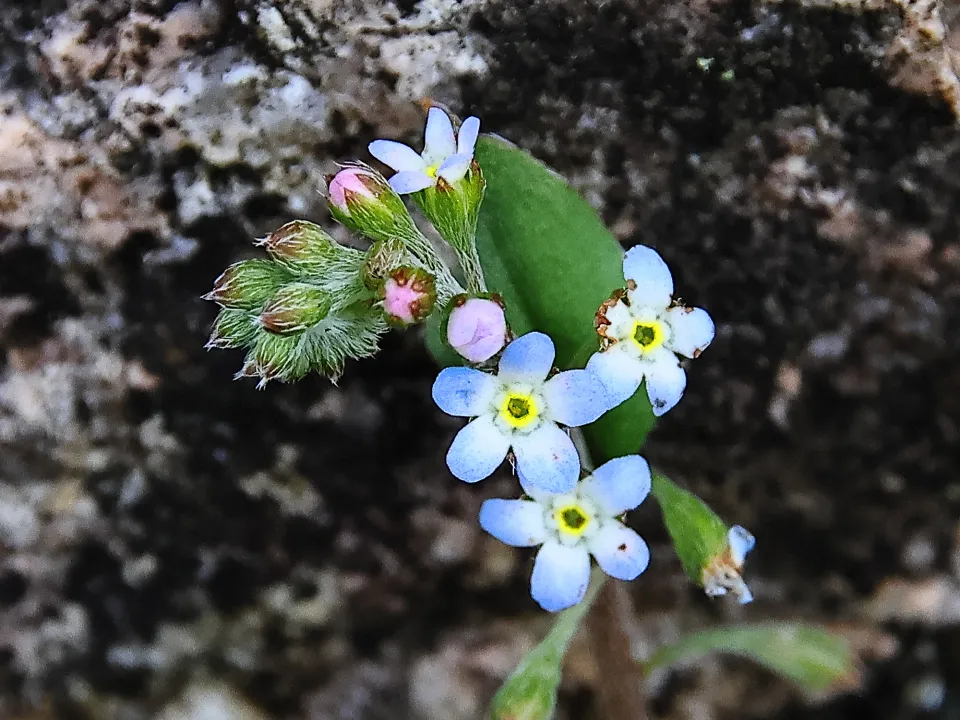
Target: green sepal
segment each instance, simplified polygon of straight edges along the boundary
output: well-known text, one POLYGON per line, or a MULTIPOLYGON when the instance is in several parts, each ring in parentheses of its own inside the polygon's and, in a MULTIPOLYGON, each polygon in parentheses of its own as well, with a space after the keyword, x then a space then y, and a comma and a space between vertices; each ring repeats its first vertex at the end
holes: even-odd
POLYGON ((228 308, 243 310, 254 310, 259 311, 281 286, 293 279, 293 275, 281 265, 270 260, 260 259, 247 259, 232 264, 216 279, 213 290, 202 297, 228 308))
POLYGON ((484 195, 485 183, 480 166, 474 161, 465 176, 454 183, 449 183, 441 177, 437 179, 438 183, 411 195, 414 201, 443 238, 455 248, 461 251, 468 251, 472 245, 476 230, 479 212, 484 195))
POLYGON ((339 244, 322 228, 314 223, 303 220, 295 220, 285 224, 258 242, 275 261, 297 274, 323 274, 343 251, 348 249, 339 244))
POLYGON ((333 306, 334 300, 329 294, 317 286, 301 282, 294 282, 281 287, 264 307, 259 316, 260 322, 265 330, 269 333, 284 335, 294 334, 315 325, 325 318, 333 306))
POLYGON ((406 239, 412 236, 419 236, 419 232, 404 202, 379 172, 362 163, 356 163, 350 166, 361 172, 360 180, 369 192, 369 196, 358 192, 346 192, 346 208, 339 207, 332 202, 328 202, 329 211, 336 220, 346 227, 375 241, 385 241, 394 238, 406 239))
POLYGON ((252 345, 256 338, 260 325, 258 317, 255 312, 226 308, 222 308, 215 321, 210 338, 205 346, 209 349, 224 349, 246 347, 252 345))

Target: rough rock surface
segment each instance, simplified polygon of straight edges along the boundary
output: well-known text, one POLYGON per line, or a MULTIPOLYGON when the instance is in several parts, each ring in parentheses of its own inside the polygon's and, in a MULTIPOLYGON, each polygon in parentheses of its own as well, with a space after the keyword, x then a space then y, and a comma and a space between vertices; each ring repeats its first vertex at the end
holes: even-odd
MULTIPOLYGON (((201 349, 216 309, 198 299, 228 262, 252 253, 250 240, 296 216, 328 224, 317 189, 335 161, 360 157, 373 136, 416 140, 423 96, 481 116, 484 124, 555 166, 597 207, 625 244, 652 243, 670 263, 687 300, 711 309, 719 338, 698 362, 684 401, 660 423, 647 450, 650 458, 759 537, 748 575, 758 600, 747 612, 708 602, 683 580, 652 506, 635 520, 654 546, 653 567, 632 587, 640 614, 637 647, 728 618, 797 617, 836 624, 868 660, 855 693, 808 699, 747 664, 718 659, 658 677, 651 690, 654 715, 681 718, 907 718, 960 712, 960 488, 957 477, 960 430, 960 92, 960 12, 953 4, 911 0, 535 0, 39 0, 0 7, 0 622, 0 716, 15 718, 479 718, 492 691, 544 628, 524 590, 530 559, 481 536, 473 521, 481 500, 509 489, 505 476, 471 488, 450 478, 442 449, 457 426, 428 401, 432 368, 416 334, 392 335, 378 359, 351 366, 337 388, 317 378, 261 391, 230 379, 241 358, 201 349)), ((587 652, 573 652, 560 717, 583 717, 599 674, 587 652)))

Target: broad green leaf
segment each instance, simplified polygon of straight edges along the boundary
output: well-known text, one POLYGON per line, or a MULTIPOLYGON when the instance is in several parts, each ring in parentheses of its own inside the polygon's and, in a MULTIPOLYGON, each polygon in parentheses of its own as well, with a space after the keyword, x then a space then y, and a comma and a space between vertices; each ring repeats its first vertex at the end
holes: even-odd
POLYGON ((687 575, 698 584, 703 583, 703 569, 724 552, 727 546, 729 529, 720 517, 695 495, 681 488, 665 476, 654 473, 652 481, 652 492, 660 505, 665 524, 687 575))
POLYGON ((819 627, 795 623, 769 622, 749 625, 718 628, 690 633, 672 645, 661 647, 645 665, 647 669, 670 666, 683 659, 697 658, 716 651, 734 654, 746 657, 810 690, 821 691, 847 686, 857 675, 857 661, 846 640, 819 627))
MULTIPOLYGON (((600 344, 594 325, 596 311, 615 289, 624 285, 622 270, 623 249, 602 223, 595 212, 562 178, 532 156, 501 139, 484 135, 477 143, 476 156, 488 185, 480 212, 477 230, 477 247, 489 289, 504 296, 509 324, 517 336, 536 329, 550 335, 557 347, 557 366, 562 369, 581 367, 600 344)), ((583 431, 596 462, 639 451, 654 420, 646 394, 642 391, 583 431)), ((439 313, 427 325, 427 347, 441 365, 459 363, 443 340, 439 313)))
POLYGON ((553 716, 562 674, 562 661, 566 651, 602 586, 605 577, 599 570, 595 570, 586 597, 578 604, 561 612, 548 635, 522 659, 520 663, 496 694, 491 702, 490 713, 493 720, 550 720, 553 716))

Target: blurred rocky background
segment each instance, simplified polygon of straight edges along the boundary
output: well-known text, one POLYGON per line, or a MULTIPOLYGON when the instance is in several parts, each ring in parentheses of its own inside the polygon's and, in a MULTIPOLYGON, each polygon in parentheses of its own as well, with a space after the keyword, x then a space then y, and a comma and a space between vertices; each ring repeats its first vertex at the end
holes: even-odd
MULTIPOLYGON (((600 212, 624 244, 651 243, 669 262, 686 301, 707 307, 718 323, 718 338, 692 371, 686 399, 659 424, 646 451, 651 460, 759 538, 747 572, 757 602, 743 609, 707 600, 683 578, 652 502, 633 521, 654 549, 651 569, 630 587, 638 609, 633 638, 639 654, 688 630, 736 620, 788 618, 827 624, 848 638, 864 661, 859 675, 814 698, 744 661, 715 658, 651 677, 651 710, 655 718, 958 718, 960 711, 960 11, 952 0, 130 0, 3 0, 0 20, 0 717, 16 720, 342 718, 346 720, 472 720, 547 621, 526 594, 531 553, 506 548, 479 533, 474 518, 482 499, 511 491, 505 475, 468 487, 447 474, 442 454, 458 423, 436 411, 428 395, 434 371, 416 333, 392 334, 379 358, 350 366, 338 387, 318 378, 257 392, 252 381, 232 381, 240 353, 202 350, 216 307, 199 299, 227 263, 255 254, 250 241, 294 217, 330 224, 321 199, 322 176, 378 136, 419 143, 422 98, 434 99, 524 147, 563 173, 600 212)), ((601 671, 584 645, 569 657, 559 718, 587 718, 601 671)))

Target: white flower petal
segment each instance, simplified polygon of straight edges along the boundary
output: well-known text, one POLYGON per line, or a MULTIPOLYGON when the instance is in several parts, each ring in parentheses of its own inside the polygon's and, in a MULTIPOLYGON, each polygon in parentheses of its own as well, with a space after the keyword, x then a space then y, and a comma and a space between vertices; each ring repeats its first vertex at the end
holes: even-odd
POLYGON ((429 111, 426 125, 423 158, 428 165, 440 164, 443 160, 457 151, 457 146, 452 124, 448 115, 438 107, 431 107, 429 111))
POLYGON ((417 192, 435 184, 435 179, 423 172, 419 171, 402 171, 394 175, 390 178, 389 183, 396 193, 401 195, 417 192))
POLYGON ((599 352, 591 356, 586 365, 586 370, 596 375, 603 385, 607 395, 607 402, 611 407, 615 407, 630 398, 636 391, 642 381, 645 364, 638 358, 630 355, 615 345, 605 351, 599 352))
POLYGON ((433 384, 432 393, 433 400, 442 411, 450 415, 466 417, 474 417, 489 411, 498 390, 498 384, 494 376, 471 368, 461 367, 448 367, 441 371, 433 384))
POLYGON ((605 525, 587 541, 590 552, 594 557, 602 570, 612 577, 627 581, 634 580, 647 568, 650 558, 649 548, 645 542, 637 533, 618 522, 610 522, 605 525))
POLYGON ((421 156, 409 146, 398 142, 387 140, 375 140, 368 145, 369 153, 386 165, 399 172, 410 171, 420 171, 426 169, 426 164, 421 156))
POLYGON ((510 436, 502 432, 496 425, 492 414, 477 418, 466 425, 456 436, 447 453, 446 460, 451 473, 459 479, 471 483, 480 481, 492 474, 504 459, 510 447, 510 436))
POLYGON ((671 329, 671 334, 668 344, 669 349, 690 358, 697 357, 712 341, 715 335, 715 325, 707 312, 700 308, 673 307, 666 312, 665 318, 671 329))
POLYGON ((537 546, 547 540, 547 533, 544 521, 544 507, 537 502, 525 500, 488 499, 482 503, 479 515, 479 523, 484 530, 505 544, 517 547, 537 546))
POLYGON ((576 369, 559 373, 548 380, 544 386, 544 397, 546 401, 549 417, 562 424, 572 427, 577 427, 591 423, 613 407, 609 401, 609 397, 603 382, 595 373, 585 370, 576 369))
POLYGON ((630 308, 621 299, 612 306, 606 309, 605 316, 609 324, 605 332, 607 336, 616 339, 621 339, 628 335, 633 331, 635 324, 634 315, 630 308))
POLYGON ((477 139, 479 134, 480 124, 480 120, 475 116, 470 116, 463 121, 457 135, 457 153, 473 156, 477 139))
POLYGON ((593 474, 582 482, 579 489, 581 496, 593 500, 607 516, 617 516, 640 505, 649 493, 651 488, 651 476, 648 462, 640 455, 628 455, 610 460, 596 469, 593 474))
POLYGON ((669 305, 673 292, 672 276, 668 267, 656 251, 646 246, 639 245, 632 248, 626 253, 623 264, 624 278, 635 281, 637 288, 629 292, 630 304, 663 308, 669 305))
POLYGON ((739 567, 743 567, 747 553, 753 549, 756 543, 754 536, 742 526, 737 525, 730 528, 728 532, 728 541, 732 558, 735 564, 739 567))
POLYGON ((553 342, 547 335, 539 332, 530 332, 512 341, 505 349, 500 359, 498 373, 501 380, 506 383, 516 382, 535 383, 540 383, 545 379, 553 364, 555 356, 555 350, 553 342))
POLYGON ((661 347, 648 354, 644 363, 646 390, 655 416, 661 416, 674 407, 680 400, 684 392, 686 384, 686 375, 677 358, 672 352, 661 347))
POLYGON ((547 422, 527 435, 514 435, 512 442, 518 468, 522 471, 526 485, 551 493, 563 493, 572 490, 576 485, 580 472, 580 460, 575 445, 568 435, 552 422, 547 422))
POLYGON ((460 180, 467 172, 470 166, 472 160, 472 156, 464 154, 456 154, 448 157, 439 167, 437 174, 442 177, 449 183, 454 183, 460 180))
POLYGON ((590 562, 588 550, 581 545, 575 546, 565 546, 555 541, 549 541, 543 545, 537 555, 531 578, 531 596, 544 609, 550 612, 557 612, 580 602, 586 593, 590 577, 590 562))
POLYGON ((525 494, 542 504, 551 500, 561 493, 550 492, 529 482, 524 475, 519 465, 516 468, 518 481, 525 494))

